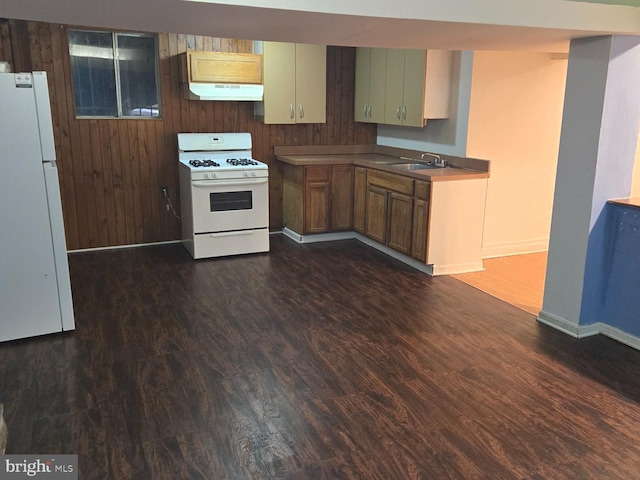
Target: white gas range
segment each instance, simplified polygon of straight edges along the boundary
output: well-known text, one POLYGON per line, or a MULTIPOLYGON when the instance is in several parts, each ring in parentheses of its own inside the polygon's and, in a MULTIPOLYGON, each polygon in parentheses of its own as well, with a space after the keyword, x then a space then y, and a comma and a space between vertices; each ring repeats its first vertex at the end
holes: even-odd
POLYGON ((269 252, 268 165, 252 158, 252 142, 250 133, 187 133, 178 135, 180 190, 183 243, 194 259, 262 252, 269 252))

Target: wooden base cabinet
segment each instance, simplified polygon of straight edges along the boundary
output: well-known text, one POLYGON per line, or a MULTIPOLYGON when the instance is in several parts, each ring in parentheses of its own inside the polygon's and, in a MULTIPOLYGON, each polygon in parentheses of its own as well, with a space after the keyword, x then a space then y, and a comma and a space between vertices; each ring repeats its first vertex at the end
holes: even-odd
POLYGON ((362 177, 366 183, 365 212, 364 224, 366 236, 399 252, 408 255, 412 254, 412 243, 414 235, 414 183, 419 183, 408 177, 375 170, 365 170, 364 172, 356 171, 356 218, 360 200, 358 200, 358 181, 362 182, 362 177))
POLYGON ((428 236, 430 196, 430 182, 416 181, 415 188, 415 195, 413 207, 413 219, 411 249, 411 257, 422 262, 426 262, 428 236))
POLYGON ((355 167, 354 174, 354 198, 353 227, 355 231, 364 234, 365 232, 366 205, 367 187, 367 169, 362 167, 355 167))
POLYGON ((333 165, 331 171, 330 210, 330 223, 329 227, 331 231, 340 231, 349 230, 353 227, 354 191, 354 167, 351 165, 333 165))
POLYGON ((388 191, 382 188, 372 185, 368 185, 367 189, 366 206, 365 235, 382 244, 386 244, 387 234, 388 197, 388 191))
POLYGON ((413 197, 395 192, 390 192, 388 198, 389 198, 388 229, 388 236, 387 245, 391 248, 402 253, 409 255, 411 252, 412 228, 413 218, 413 197))
POLYGON ((314 234, 348 230, 352 229, 353 207, 353 183, 354 173, 353 166, 347 165, 296 166, 285 163, 283 173, 283 209, 284 226, 299 234, 314 234))
POLYGON ((304 233, 323 233, 329 231, 330 227, 331 175, 331 167, 305 167, 304 202, 304 233))

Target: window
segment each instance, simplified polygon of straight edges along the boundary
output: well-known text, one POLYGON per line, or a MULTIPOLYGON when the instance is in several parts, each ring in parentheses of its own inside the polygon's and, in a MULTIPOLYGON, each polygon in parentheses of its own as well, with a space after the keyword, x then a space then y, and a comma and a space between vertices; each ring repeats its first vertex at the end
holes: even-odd
POLYGON ((69 43, 76 110, 77 117, 159 117, 159 109, 158 66, 156 40, 155 36, 138 34, 69 30, 69 43))

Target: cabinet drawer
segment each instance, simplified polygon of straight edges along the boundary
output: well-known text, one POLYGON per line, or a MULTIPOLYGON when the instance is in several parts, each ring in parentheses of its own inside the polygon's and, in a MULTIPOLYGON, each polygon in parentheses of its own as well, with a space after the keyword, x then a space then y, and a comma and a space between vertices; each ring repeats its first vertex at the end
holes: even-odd
POLYGON ((327 166, 309 166, 305 167, 305 174, 307 182, 312 181, 329 181, 331 177, 331 166, 329 165, 327 166))
POLYGON ((367 181, 369 185, 375 185, 389 190, 393 190, 402 193, 413 195, 414 191, 414 180, 410 178, 399 175, 373 170, 368 170, 367 181))
POLYGON ((243 53, 211 52, 187 52, 189 62, 190 82, 258 84, 262 84, 262 55, 243 53))
POLYGON ((430 182, 425 182, 417 180, 415 183, 415 196, 420 199, 425 200, 429 200, 430 188, 430 182))

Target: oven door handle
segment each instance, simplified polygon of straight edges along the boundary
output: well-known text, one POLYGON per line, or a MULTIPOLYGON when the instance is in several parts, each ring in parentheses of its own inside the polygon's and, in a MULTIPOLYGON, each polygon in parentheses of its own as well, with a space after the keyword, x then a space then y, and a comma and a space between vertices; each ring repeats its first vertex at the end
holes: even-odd
POLYGON ((209 237, 213 238, 222 237, 236 236, 251 235, 255 233, 255 231, 251 230, 242 230, 240 231, 231 231, 227 232, 213 233, 209 234, 209 237))
POLYGON ((225 180, 203 181, 193 181, 191 186, 202 188, 214 187, 231 186, 238 186, 249 185, 264 184, 268 182, 268 178, 259 178, 253 179, 249 178, 247 179, 225 180))

